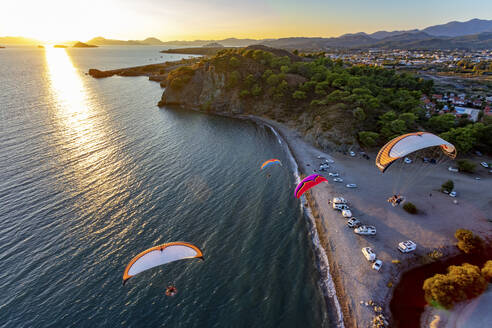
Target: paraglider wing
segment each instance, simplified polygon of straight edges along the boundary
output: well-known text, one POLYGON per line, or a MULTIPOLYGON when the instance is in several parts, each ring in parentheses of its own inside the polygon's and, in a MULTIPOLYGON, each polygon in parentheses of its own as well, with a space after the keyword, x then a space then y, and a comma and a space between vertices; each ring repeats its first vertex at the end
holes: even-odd
POLYGON ((276 159, 270 159, 266 161, 261 165, 261 169, 265 169, 264 168, 273 164, 277 164, 282 165, 280 160, 276 159))
POLYGON ((376 165, 381 172, 383 172, 395 161, 409 154, 418 150, 430 147, 440 146, 444 154, 453 159, 456 157, 456 148, 452 144, 433 134, 426 132, 417 132, 413 133, 410 133, 394 138, 381 148, 376 158, 376 165))
POLYGON ((154 267, 175 261, 184 259, 197 258, 204 259, 200 249, 194 245, 184 242, 172 242, 150 248, 142 252, 133 258, 127 266, 123 275, 123 284, 125 284, 128 279, 137 274, 154 267))
POLYGON ((298 185, 295 190, 295 194, 296 198, 300 198, 306 191, 322 182, 326 182, 328 180, 321 175, 315 174, 307 177, 302 180, 298 185))

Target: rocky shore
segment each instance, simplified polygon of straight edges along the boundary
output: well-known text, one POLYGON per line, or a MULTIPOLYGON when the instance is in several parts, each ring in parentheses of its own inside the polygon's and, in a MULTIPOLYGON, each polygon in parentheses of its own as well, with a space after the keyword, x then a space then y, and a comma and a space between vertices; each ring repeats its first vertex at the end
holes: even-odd
POLYGON ((200 59, 196 58, 192 58, 190 59, 183 59, 179 61, 175 61, 156 64, 145 65, 141 66, 131 67, 104 71, 96 69, 89 69, 88 74, 95 78, 103 78, 110 77, 115 75, 122 76, 148 76, 151 81, 161 82, 160 83, 162 87, 166 87, 168 74, 171 71, 183 66, 191 65, 200 59))

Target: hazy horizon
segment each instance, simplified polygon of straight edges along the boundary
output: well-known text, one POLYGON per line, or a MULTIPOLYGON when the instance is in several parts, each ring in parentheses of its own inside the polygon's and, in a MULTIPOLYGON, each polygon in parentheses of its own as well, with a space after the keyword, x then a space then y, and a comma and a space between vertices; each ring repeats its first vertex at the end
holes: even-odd
POLYGON ((85 41, 97 36, 102 36, 108 39, 131 40, 140 40, 150 37, 155 37, 163 41, 181 40, 185 41, 202 40, 218 40, 232 37, 257 39, 291 37, 334 37, 349 33, 419 29, 452 21, 467 21, 474 18, 489 19, 483 13, 492 12, 492 3, 474 0, 464 5, 456 0, 448 1, 445 5, 438 1, 417 1, 406 4, 383 0, 376 3, 371 3, 360 0, 347 1, 342 3, 330 1, 310 0, 301 3, 291 0, 252 0, 247 3, 239 2, 232 3, 224 0, 210 0, 205 3, 197 0, 190 0, 185 3, 175 0, 170 0, 165 3, 157 0, 145 0, 138 2, 127 0, 88 0, 83 3, 57 0, 49 0, 42 2, 31 0, 7 1, 3 6, 4 17, 0 22, 0 32, 2 36, 19 36, 35 39, 49 43, 78 40, 85 41), (458 14, 455 8, 460 8, 458 14))

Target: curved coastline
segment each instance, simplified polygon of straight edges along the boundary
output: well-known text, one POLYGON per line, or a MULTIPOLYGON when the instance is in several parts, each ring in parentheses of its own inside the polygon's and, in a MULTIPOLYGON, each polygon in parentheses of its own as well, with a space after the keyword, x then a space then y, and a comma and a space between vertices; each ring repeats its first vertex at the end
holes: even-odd
MULTIPOLYGON (((330 303, 335 308, 336 312, 337 327, 344 328, 344 316, 338 299, 334 281, 330 272, 330 263, 325 249, 322 245, 320 240, 319 233, 316 226, 316 219, 312 212, 310 203, 305 196, 301 196, 302 202, 300 203, 301 211, 306 215, 309 226, 309 231, 314 250, 317 260, 318 269, 321 276, 321 285, 326 301, 330 303)), ((270 124, 265 120, 259 117, 253 116, 247 117, 247 119, 270 128, 284 148, 289 157, 294 168, 294 173, 297 183, 301 181, 298 162, 292 152, 289 144, 285 137, 280 133, 270 124)))

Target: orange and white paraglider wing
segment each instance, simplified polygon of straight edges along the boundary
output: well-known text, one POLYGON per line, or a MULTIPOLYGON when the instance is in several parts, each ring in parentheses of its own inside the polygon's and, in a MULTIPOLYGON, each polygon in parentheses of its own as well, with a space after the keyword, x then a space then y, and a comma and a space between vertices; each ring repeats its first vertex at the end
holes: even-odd
POLYGON ((426 132, 417 132, 413 133, 410 133, 394 138, 381 148, 376 158, 376 165, 382 173, 396 160, 418 150, 430 147, 440 146, 445 155, 454 159, 456 156, 456 148, 452 144, 433 134, 426 132))
POLYGON ((203 255, 200 249, 194 245, 184 242, 173 242, 153 247, 142 252, 133 258, 127 266, 123 275, 123 283, 125 283, 129 278, 149 269, 178 260, 194 258, 199 258, 203 259, 203 255))

